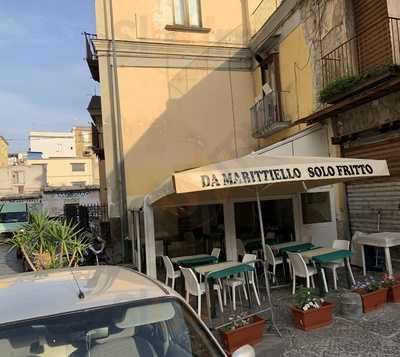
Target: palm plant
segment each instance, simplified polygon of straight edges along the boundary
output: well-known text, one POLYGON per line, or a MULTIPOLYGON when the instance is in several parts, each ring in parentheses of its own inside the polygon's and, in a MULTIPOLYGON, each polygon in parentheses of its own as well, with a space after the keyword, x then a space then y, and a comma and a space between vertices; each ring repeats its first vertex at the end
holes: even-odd
POLYGON ((20 249, 24 257, 30 268, 35 271, 40 270, 56 268, 76 266, 89 246, 90 242, 88 238, 79 230, 77 226, 69 222, 62 220, 53 220, 42 214, 32 214, 28 223, 8 241, 12 249, 16 248, 20 249))

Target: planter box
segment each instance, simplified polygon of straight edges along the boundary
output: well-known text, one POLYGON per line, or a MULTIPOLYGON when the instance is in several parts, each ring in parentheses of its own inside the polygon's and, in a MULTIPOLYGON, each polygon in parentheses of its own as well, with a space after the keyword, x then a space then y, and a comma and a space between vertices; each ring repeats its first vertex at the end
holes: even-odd
POLYGON ((359 293, 362 299, 363 307, 363 312, 365 313, 381 308, 386 303, 387 299, 387 288, 382 288, 378 290, 371 292, 366 292, 365 290, 359 289, 355 290, 355 292, 359 293))
POLYGON ((332 312, 335 305, 331 303, 325 302, 320 309, 312 309, 304 311, 294 306, 290 306, 295 326, 300 329, 307 331, 329 325, 332 323, 332 312))
POLYGON ((229 331, 221 331, 223 342, 223 346, 225 350, 228 354, 232 354, 236 350, 242 346, 247 344, 254 345, 261 341, 266 321, 258 316, 251 316, 252 322, 245 326, 229 331))
POLYGON ((390 302, 396 303, 400 303, 400 284, 396 284, 396 285, 391 286, 388 288, 387 297, 387 301, 390 302))

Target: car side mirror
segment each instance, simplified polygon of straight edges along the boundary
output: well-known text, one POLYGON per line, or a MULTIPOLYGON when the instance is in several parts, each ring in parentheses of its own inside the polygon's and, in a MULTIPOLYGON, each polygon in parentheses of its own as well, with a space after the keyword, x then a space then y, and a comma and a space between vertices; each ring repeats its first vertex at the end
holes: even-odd
POLYGON ((255 357, 255 351, 253 347, 249 345, 245 345, 241 347, 232 354, 232 357, 255 357))

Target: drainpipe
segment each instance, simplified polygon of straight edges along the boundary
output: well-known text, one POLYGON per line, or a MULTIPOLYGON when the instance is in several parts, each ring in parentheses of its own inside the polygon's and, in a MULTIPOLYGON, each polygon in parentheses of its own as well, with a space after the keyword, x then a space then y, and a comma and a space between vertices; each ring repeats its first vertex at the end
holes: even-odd
POLYGON ((115 34, 113 10, 113 0, 109 0, 110 21, 111 33, 112 71, 113 96, 114 106, 115 130, 114 139, 116 144, 117 162, 117 174, 119 190, 120 191, 119 198, 120 219, 121 225, 121 249, 122 261, 125 261, 125 239, 128 235, 127 209, 126 198, 126 190, 125 173, 124 156, 122 134, 121 113, 120 106, 119 87, 117 67, 117 58, 116 51, 115 34))

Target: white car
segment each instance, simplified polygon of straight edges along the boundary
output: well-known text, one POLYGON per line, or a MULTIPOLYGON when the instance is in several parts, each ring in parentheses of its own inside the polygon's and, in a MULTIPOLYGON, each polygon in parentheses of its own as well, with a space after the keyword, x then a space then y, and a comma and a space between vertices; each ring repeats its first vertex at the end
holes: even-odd
MULTIPOLYGON (((204 324, 177 293, 147 276, 123 268, 108 266, 97 266, 18 274, 0 278, 0 356, 15 357, 34 357, 38 356, 71 357, 176 357, 196 356, 201 357, 226 356, 217 341, 204 324)), ((254 350, 248 345, 233 353, 235 357, 254 356, 254 350)))

